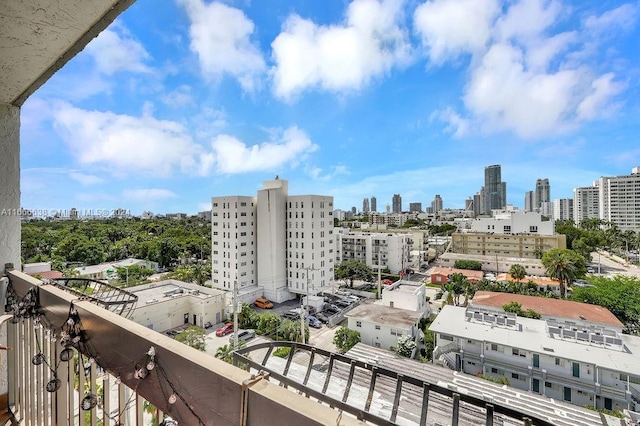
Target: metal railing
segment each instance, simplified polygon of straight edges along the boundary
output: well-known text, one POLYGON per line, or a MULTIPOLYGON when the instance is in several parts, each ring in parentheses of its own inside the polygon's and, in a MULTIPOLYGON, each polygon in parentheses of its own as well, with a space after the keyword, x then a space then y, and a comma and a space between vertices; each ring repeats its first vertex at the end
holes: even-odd
POLYGON ((427 415, 430 403, 437 399, 449 401, 447 409, 452 426, 458 425, 463 408, 473 407, 480 412, 486 425, 492 425, 497 414, 526 425, 550 425, 555 424, 542 416, 522 412, 520 408, 485 400, 458 390, 456 386, 443 386, 400 373, 343 355, 323 350, 309 345, 290 342, 267 342, 240 349, 233 353, 234 364, 243 366, 249 370, 264 371, 268 373, 271 379, 277 380, 282 385, 295 390, 309 398, 313 398, 330 406, 351 414, 361 420, 380 425, 393 425, 397 422, 403 392, 420 392, 419 412, 417 424, 423 426, 427 424, 427 415), (377 384, 387 381, 387 388, 396 388, 386 417, 379 411, 371 409, 377 384), (314 362, 321 357, 328 360, 321 389, 309 386, 309 381, 312 370, 319 371, 314 368, 314 362), (351 396, 356 374, 360 382, 360 387, 369 389, 363 407, 347 403, 351 396), (279 371, 266 366, 275 349, 290 348, 283 370, 279 371), (309 357, 303 372, 293 373, 292 361, 295 355, 301 352, 309 357), (341 398, 334 397, 336 391, 328 393, 329 385, 334 381, 339 381, 345 385, 339 393, 341 398), (336 377, 339 370, 348 375, 340 378, 336 377), (257 360, 259 351, 265 351, 264 356, 257 360))
POLYGON ((165 414, 182 425, 253 425, 276 424, 283 418, 295 425, 319 425, 328 422, 345 425, 357 424, 355 419, 341 417, 339 412, 318 404, 239 369, 107 310, 89 300, 16 271, 6 271, 14 299, 12 313, 19 313, 6 323, 8 344, 12 349, 7 351, 8 401, 10 408, 21 425, 132 425, 160 424, 165 414), (37 301, 31 309, 24 309, 26 299, 37 301))

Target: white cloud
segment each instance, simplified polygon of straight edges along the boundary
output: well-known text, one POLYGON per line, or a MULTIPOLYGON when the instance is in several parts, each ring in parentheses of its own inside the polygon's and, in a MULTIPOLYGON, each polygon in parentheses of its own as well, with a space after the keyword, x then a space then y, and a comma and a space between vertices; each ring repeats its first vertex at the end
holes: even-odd
POLYGON ((242 11, 217 2, 206 4, 201 0, 179 0, 186 9, 191 22, 190 28, 191 50, 198 55, 202 72, 206 76, 216 80, 227 74, 236 77, 245 91, 252 91, 258 86, 260 77, 266 69, 266 65, 258 47, 251 42, 250 38, 254 31, 255 24, 244 15, 242 11))
POLYGON ((150 70, 143 62, 151 57, 140 43, 127 35, 127 32, 122 25, 116 25, 112 28, 108 28, 103 31, 93 40, 88 44, 85 50, 93 59, 99 72, 103 74, 110 75, 120 71, 143 72, 149 72, 150 70), (120 34, 115 30, 120 30, 120 34))
POLYGON ((582 120, 589 120, 594 118, 601 114, 610 114, 613 108, 604 108, 611 98, 617 95, 624 89, 624 85, 613 81, 614 77, 613 73, 608 73, 594 80, 591 86, 592 90, 580 103, 577 108, 578 118, 582 120))
POLYGON ((423 41, 430 49, 431 61, 439 65, 441 60, 453 60, 462 53, 474 54, 468 69, 469 78, 462 97, 464 107, 461 112, 448 107, 431 115, 447 124, 444 130, 460 137, 474 130, 489 132, 511 132, 522 138, 534 138, 546 135, 566 133, 584 122, 607 115, 614 98, 622 91, 623 86, 613 73, 599 74, 594 70, 602 65, 593 63, 597 49, 587 48, 597 28, 612 27, 617 19, 627 26, 631 18, 622 18, 623 11, 633 15, 629 8, 622 7, 585 21, 584 27, 562 32, 555 31, 558 23, 565 21, 570 10, 555 0, 518 0, 506 3, 497 15, 476 13, 475 32, 456 32, 456 18, 467 24, 473 18, 458 9, 464 0, 432 0, 418 7, 415 17, 416 27, 423 37, 423 41), (487 38, 485 29, 495 22, 487 38))
POLYGON ((272 43, 273 55, 276 65, 272 69, 274 92, 278 97, 287 100, 306 89, 314 87, 336 92, 360 89, 369 83, 372 78, 381 76, 390 71, 394 66, 409 63, 411 47, 406 33, 400 25, 402 14, 402 0, 355 0, 348 6, 345 21, 342 25, 318 25, 297 15, 289 16, 283 26, 283 30, 272 43))
POLYGON ((443 110, 436 111, 431 115, 430 120, 437 119, 446 123, 445 133, 452 133, 455 138, 463 137, 468 134, 470 126, 469 120, 461 116, 450 107, 448 107, 443 110))
POLYGON ((526 43, 531 40, 536 39, 543 34, 545 30, 555 23, 561 11, 561 6, 559 2, 552 0, 521 0, 514 3, 508 8, 507 13, 499 19, 496 26, 498 39, 500 41, 505 41, 511 39, 526 43))
POLYGON ((340 175, 348 175, 349 171, 347 167, 342 164, 338 164, 330 167, 330 171, 326 174, 322 174, 323 169, 319 167, 313 167, 306 172, 315 180, 324 181, 329 181, 340 175))
POLYGON ((606 12, 599 16, 591 16, 586 19, 584 24, 586 28, 597 36, 601 36, 605 33, 611 33, 614 29, 616 34, 630 29, 634 26, 638 16, 638 6, 627 3, 622 5, 615 9, 606 12))
POLYGON ((76 171, 69 172, 69 177, 83 186, 89 186, 102 183, 104 182, 104 179, 94 175, 89 174, 76 171))
POLYGON ((158 176, 168 176, 176 168, 186 171, 193 169, 197 162, 198 155, 202 151, 199 145, 195 144, 182 126, 176 122, 156 119, 150 116, 140 117, 116 114, 111 112, 87 111, 61 102, 53 112, 54 128, 67 144, 71 153, 80 164, 97 166, 114 174, 142 174, 158 176))
POLYGON ((313 144, 306 134, 296 127, 290 127, 279 135, 279 139, 257 145, 249 146, 231 135, 219 135, 212 142, 212 152, 203 159, 203 169, 214 168, 218 173, 231 174, 247 172, 274 170, 288 163, 296 164, 304 160, 308 154, 318 149, 317 145, 313 144))
POLYGON ((149 202, 167 199, 172 198, 176 198, 178 195, 174 192, 164 189, 151 188, 147 189, 126 189, 122 191, 122 197, 126 200, 134 201, 139 202, 149 202))
POLYGON ((435 0, 426 2, 417 7, 414 16, 414 28, 421 38, 423 44, 428 48, 431 61, 436 64, 441 64, 446 59, 455 58, 464 53, 475 53, 484 49, 490 37, 492 23, 499 11, 499 6, 497 0, 435 0))
POLYGON ((181 108, 189 105, 193 105, 194 103, 191 87, 187 85, 180 85, 180 86, 162 96, 161 99, 163 103, 174 108, 181 108))

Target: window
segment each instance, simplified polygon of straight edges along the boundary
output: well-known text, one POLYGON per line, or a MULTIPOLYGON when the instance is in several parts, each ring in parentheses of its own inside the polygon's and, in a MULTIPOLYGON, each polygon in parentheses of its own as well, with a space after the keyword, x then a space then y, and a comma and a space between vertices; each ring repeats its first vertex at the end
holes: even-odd
POLYGON ((503 231, 506 233, 511 233, 511 226, 509 225, 505 225, 503 231))
POLYGON ((492 342, 491 346, 491 350, 494 351, 498 351, 498 346, 497 344, 493 344, 492 342))
POLYGON ((520 378, 518 374, 516 373, 512 373, 511 375, 512 379, 520 380, 520 378))
POLYGON ((361 321, 356 321, 356 327, 361 327, 362 325, 361 321))
POLYGON ((530 226, 529 232, 532 233, 537 233, 538 229, 537 230, 537 226, 530 226))
POLYGON ((378 325, 376 325, 375 328, 376 330, 380 330, 380 326, 378 325))

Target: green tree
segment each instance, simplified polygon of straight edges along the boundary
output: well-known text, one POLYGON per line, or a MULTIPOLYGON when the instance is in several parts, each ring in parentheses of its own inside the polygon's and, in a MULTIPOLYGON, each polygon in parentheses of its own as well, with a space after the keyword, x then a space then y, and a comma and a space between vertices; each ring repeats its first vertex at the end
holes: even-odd
POLYGON ((454 268, 459 269, 471 270, 475 270, 479 271, 482 270, 482 263, 478 261, 460 259, 462 260, 456 260, 454 264, 454 268))
POLYGON ((469 286, 469 283, 465 275, 458 273, 453 273, 448 276, 448 282, 444 285, 444 289, 448 292, 447 299, 447 304, 453 305, 454 303, 457 307, 459 304, 459 297, 465 293, 465 288, 469 286))
POLYGON ((205 333, 201 328, 195 326, 191 326, 185 330, 177 335, 176 335, 175 339, 192 347, 201 351, 205 351, 206 346, 205 333))
POLYGON ((334 335, 333 342, 337 348, 340 352, 344 353, 351 349, 354 346, 361 341, 361 337, 359 332, 350 329, 346 326, 343 326, 337 330, 334 335))
POLYGON ((409 358, 412 354, 417 345, 411 336, 405 335, 401 335, 403 336, 398 337, 398 341, 396 346, 395 346, 394 350, 398 355, 409 358))
POLYGON ((238 314, 238 324, 239 328, 246 329, 256 329, 258 326, 260 320, 260 316, 253 310, 250 307, 247 303, 243 303, 240 311, 238 314))
POLYGON ((519 282, 526 276, 526 272, 525 267, 519 264, 512 264, 509 270, 509 275, 515 279, 519 282))
MULTIPOLYGON (((215 353, 214 357, 231 364, 233 363, 233 353, 235 348, 233 343, 229 343, 218 348, 215 353)), ((243 348, 246 342, 239 342, 238 348, 243 348)))
POLYGON ((584 258, 572 250, 566 249, 553 249, 546 252, 542 258, 542 263, 546 269, 547 276, 558 280, 560 288, 560 297, 565 299, 566 293, 566 286, 571 283, 578 277, 583 277, 586 272, 586 263, 584 258))
POLYGON ((573 289, 572 300, 601 306, 605 307, 615 315, 624 325, 624 332, 637 335, 640 334, 640 279, 636 277, 618 275, 612 278, 606 277, 590 277, 589 281, 592 287, 577 287, 573 289))
MULTIPOLYGON (((302 342, 301 333, 301 321, 293 321, 288 319, 281 322, 278 329, 277 334, 282 340, 294 342, 302 342)), ((309 331, 308 326, 305 325, 305 341, 309 342, 308 341, 309 335, 309 331)))
POLYGON ((281 322, 281 318, 279 315, 272 313, 264 313, 259 315, 258 325, 257 326, 256 333, 262 335, 278 340, 279 336, 277 333, 281 322))
POLYGON ((348 260, 343 262, 335 268, 335 278, 338 280, 343 280, 351 287, 353 287, 353 281, 356 280, 371 281, 373 276, 371 269, 364 263, 354 260, 348 260))

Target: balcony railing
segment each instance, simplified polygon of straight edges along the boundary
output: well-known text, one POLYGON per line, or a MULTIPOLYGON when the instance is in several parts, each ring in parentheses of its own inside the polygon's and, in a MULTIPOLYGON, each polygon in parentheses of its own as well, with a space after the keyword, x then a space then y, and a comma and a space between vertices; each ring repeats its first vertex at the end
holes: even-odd
POLYGON ((176 424, 163 419, 168 416, 181 425, 251 425, 280 424, 284 418, 288 424, 317 425, 328 423, 350 425, 358 422, 328 407, 314 403, 305 398, 185 345, 159 333, 150 330, 100 306, 89 299, 15 271, 7 271, 10 291, 13 295, 10 315, 3 316, 7 329, 7 362, 8 404, 20 425, 146 425, 154 423, 167 425, 176 424))

